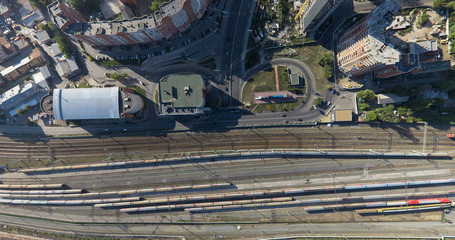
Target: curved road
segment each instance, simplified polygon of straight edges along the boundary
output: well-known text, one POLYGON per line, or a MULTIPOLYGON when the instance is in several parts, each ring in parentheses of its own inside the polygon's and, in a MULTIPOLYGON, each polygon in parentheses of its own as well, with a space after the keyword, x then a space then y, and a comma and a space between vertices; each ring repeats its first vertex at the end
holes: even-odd
MULTIPOLYGON (((292 66, 298 68, 304 75, 306 91, 305 96, 305 104, 303 105, 303 109, 310 109, 308 108, 313 101, 315 89, 314 84, 314 76, 312 72, 308 66, 303 62, 295 59, 287 58, 276 58, 261 64, 257 65, 244 74, 244 79, 248 80, 255 75, 260 72, 275 66, 292 66)), ((239 99, 242 99, 243 89, 247 81, 244 81, 241 90, 239 99)), ((303 119, 306 121, 307 119, 303 119)))

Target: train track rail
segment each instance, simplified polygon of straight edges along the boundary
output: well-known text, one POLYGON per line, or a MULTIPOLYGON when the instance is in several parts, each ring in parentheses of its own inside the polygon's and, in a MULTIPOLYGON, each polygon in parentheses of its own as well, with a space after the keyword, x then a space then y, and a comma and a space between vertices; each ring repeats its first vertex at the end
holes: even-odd
MULTIPOLYGON (((160 154, 178 152, 221 150, 258 149, 287 148, 322 149, 371 149, 376 151, 413 150, 422 150, 423 130, 419 129, 399 130, 389 130, 370 128, 345 128, 341 129, 333 128, 289 128, 279 129, 239 130, 224 132, 194 133, 173 133, 166 136, 116 137, 56 139, 51 139, 47 142, 14 142, 6 138, 0 138, 0 157, 14 159, 59 158, 80 158, 96 156, 108 156, 112 154, 126 155, 138 152, 146 154, 160 154)), ((427 137, 427 152, 439 152, 450 151, 455 143, 445 137, 446 131, 431 130, 427 137)))

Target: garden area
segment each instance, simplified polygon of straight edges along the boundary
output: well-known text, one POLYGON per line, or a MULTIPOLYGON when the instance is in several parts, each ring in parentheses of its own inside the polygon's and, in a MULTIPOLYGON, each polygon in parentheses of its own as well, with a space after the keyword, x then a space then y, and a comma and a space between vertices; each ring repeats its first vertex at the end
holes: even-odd
POLYGON ((279 89, 277 89, 276 79, 275 72, 275 68, 270 68, 259 73, 252 77, 245 85, 243 89, 242 96, 242 100, 243 104, 255 112, 264 112, 287 111, 292 110, 299 105, 302 99, 297 97, 297 102, 293 103, 280 103, 260 104, 257 106, 255 106, 254 101, 254 93, 258 92, 285 91, 300 91, 298 94, 304 93, 304 89, 291 88, 288 70, 287 66, 277 66, 278 84, 279 89))
POLYGON ((307 64, 314 76, 315 80, 315 88, 317 92, 323 92, 327 90, 330 86, 330 82, 327 80, 331 77, 331 73, 333 69, 331 66, 327 67, 325 66, 328 65, 325 61, 320 61, 321 56, 326 56, 331 55, 331 51, 324 48, 321 46, 317 45, 315 46, 307 46, 295 48, 287 48, 279 50, 270 50, 266 51, 266 59, 286 57, 297 59, 307 64), (323 63, 322 65, 319 63, 323 63))

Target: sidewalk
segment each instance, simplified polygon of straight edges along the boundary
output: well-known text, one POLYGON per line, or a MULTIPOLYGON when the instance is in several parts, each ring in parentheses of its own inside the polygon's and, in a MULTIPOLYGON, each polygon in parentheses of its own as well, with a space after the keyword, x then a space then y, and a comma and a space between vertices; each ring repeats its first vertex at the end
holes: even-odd
POLYGON ((276 87, 276 91, 280 91, 279 88, 279 82, 278 75, 278 71, 277 67, 279 66, 275 66, 274 68, 275 72, 275 77, 276 87))

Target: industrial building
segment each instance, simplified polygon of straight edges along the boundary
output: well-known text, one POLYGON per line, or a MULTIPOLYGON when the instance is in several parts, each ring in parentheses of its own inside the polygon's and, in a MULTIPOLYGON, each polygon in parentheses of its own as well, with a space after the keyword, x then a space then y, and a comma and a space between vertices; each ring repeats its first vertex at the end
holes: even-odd
POLYGON ((204 81, 200 75, 193 74, 191 75, 172 75, 164 77, 159 84, 160 115, 191 115, 202 114, 204 113, 205 97, 205 86, 204 81))
POLYGON ((109 88, 98 88, 54 89, 52 94, 45 96, 41 101, 41 107, 42 111, 52 116, 57 120, 79 120, 102 119, 110 119, 133 118, 135 114, 141 111, 144 105, 143 99, 131 89, 118 87, 113 87, 109 88))
POLYGON ((335 10, 344 0, 305 0, 295 18, 298 24, 299 29, 303 32, 314 32, 322 25, 335 10))
MULTIPOLYGON (((178 33, 186 31, 193 23, 202 17, 211 0, 171 0, 160 5, 160 11, 149 16, 127 20, 104 21, 96 22, 87 22, 80 13, 59 1, 54 2, 48 6, 49 12, 54 23, 64 31, 77 39, 95 47, 104 47, 121 45, 144 44, 170 38, 178 33)), ((130 4, 134 4, 133 0, 130 4)))

